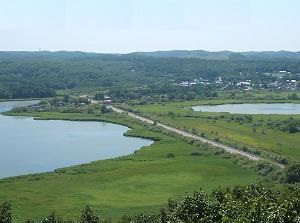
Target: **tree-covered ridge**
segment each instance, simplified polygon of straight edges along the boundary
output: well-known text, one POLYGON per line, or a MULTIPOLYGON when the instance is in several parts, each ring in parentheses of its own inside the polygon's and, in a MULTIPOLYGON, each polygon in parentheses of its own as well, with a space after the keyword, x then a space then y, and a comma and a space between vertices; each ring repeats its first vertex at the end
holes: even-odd
MULTIPOLYGON (((300 221, 300 190, 299 185, 292 185, 287 187, 283 190, 279 190, 263 185, 251 185, 247 186, 236 186, 232 188, 220 188, 215 190, 209 194, 202 191, 197 191, 192 194, 186 195, 182 200, 178 202, 170 199, 166 207, 162 208, 160 212, 152 214, 146 213, 138 214, 135 216, 125 216, 118 222, 127 223, 217 223, 248 223, 252 222, 261 223, 295 223, 300 221)), ((85 223, 99 223, 110 222, 99 215, 90 205, 86 205, 82 211, 80 217, 70 220, 65 220, 60 218, 53 213, 39 221, 31 219, 22 221, 29 223, 39 222, 46 223, 74 222, 85 223)), ((5 202, 0 206, 0 223, 12 223, 12 211, 9 203, 5 202)))
POLYGON ((266 60, 270 60, 291 59, 295 59, 300 60, 300 52, 280 51, 272 51, 254 52, 256 51, 250 52, 242 52, 222 51, 214 52, 202 50, 173 50, 171 51, 165 51, 143 52, 137 52, 132 54, 141 55, 154 57, 169 58, 195 58, 211 60, 266 60))
POLYGON ((0 98, 13 98, 46 97, 53 96, 55 90, 93 87, 107 89, 123 89, 141 87, 143 88, 151 86, 168 86, 181 81, 190 81, 201 78, 211 80, 220 77, 227 81, 238 81, 248 78, 257 83, 264 82, 271 82, 275 80, 274 76, 262 75, 265 73, 284 70, 291 73, 290 78, 297 78, 296 74, 300 72, 300 62, 297 60, 278 60, 274 61, 254 60, 203 60, 195 58, 156 58, 137 55, 115 55, 97 54, 78 52, 17 52, 2 52, 0 55, 0 98))

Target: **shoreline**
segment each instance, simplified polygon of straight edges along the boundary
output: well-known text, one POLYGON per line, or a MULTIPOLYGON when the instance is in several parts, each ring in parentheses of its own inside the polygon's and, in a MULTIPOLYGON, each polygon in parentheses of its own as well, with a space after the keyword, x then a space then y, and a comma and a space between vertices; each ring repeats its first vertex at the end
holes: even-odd
MULTIPOLYGON (((11 113, 10 111, 6 111, 8 112, 0 113, 0 115, 12 117, 23 117, 32 118, 32 120, 41 121, 53 121, 76 122, 91 122, 106 123, 114 125, 122 126, 127 128, 128 129, 121 134, 125 137, 127 137, 141 139, 151 141, 151 144, 147 146, 152 146, 155 142, 159 140, 158 138, 131 133, 132 132, 134 132, 134 126, 123 123, 122 122, 121 120, 108 120, 112 117, 105 117, 108 119, 94 118, 96 117, 92 118, 83 119, 74 118, 74 119, 66 117, 44 117, 38 116, 35 112, 35 115, 28 113, 11 113)), ((14 179, 30 177, 32 176, 44 174, 51 174, 55 173, 59 170, 61 169, 72 168, 83 165, 87 165, 91 164, 95 162, 103 161, 107 161, 117 159, 128 156, 129 156, 135 153, 133 152, 131 153, 110 158, 102 159, 97 159, 90 162, 84 163, 80 163, 68 166, 60 167, 59 167, 51 171, 43 172, 31 173, 13 176, 3 177, 5 178, 0 178, 0 182, 3 181, 14 179)), ((143 146, 134 151, 138 151, 141 149, 146 146, 143 146)), ((59 114, 71 114, 69 113, 56 113, 59 114)), ((79 113, 74 113, 76 114, 80 114, 84 115, 85 114, 79 113)))
POLYGON ((0 99, 0 102, 7 102, 22 101, 38 101, 50 99, 51 98, 26 98, 22 99, 0 99))

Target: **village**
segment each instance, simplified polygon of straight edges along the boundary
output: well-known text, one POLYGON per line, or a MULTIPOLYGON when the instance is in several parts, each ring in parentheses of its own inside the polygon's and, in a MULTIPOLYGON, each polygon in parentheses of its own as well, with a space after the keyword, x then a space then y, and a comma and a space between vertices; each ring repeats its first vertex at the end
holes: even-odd
POLYGON ((240 89, 245 91, 249 91, 254 89, 258 89, 262 90, 265 89, 284 90, 288 90, 295 91, 299 87, 298 83, 300 80, 300 74, 293 75, 293 78, 290 78, 292 73, 285 71, 279 71, 272 73, 265 73, 260 76, 256 75, 252 75, 240 73, 240 75, 238 78, 230 80, 222 78, 221 76, 214 78, 196 78, 192 80, 185 80, 177 82, 172 79, 173 85, 184 87, 191 87, 197 85, 203 85, 210 86, 225 90, 226 89, 240 89))

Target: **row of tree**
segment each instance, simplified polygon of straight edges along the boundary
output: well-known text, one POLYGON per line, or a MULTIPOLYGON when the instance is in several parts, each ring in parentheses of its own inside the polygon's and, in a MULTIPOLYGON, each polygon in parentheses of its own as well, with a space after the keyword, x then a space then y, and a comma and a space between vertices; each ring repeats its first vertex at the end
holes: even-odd
POLYGON ((0 90, 0 99, 8 99, 27 98, 41 98, 54 97, 56 94, 54 89, 46 87, 47 86, 41 85, 37 85, 33 83, 31 84, 18 83, 16 84, 8 84, 5 89, 0 90))
POLYGON ((120 89, 111 89, 108 93, 112 98, 123 101, 134 100, 139 99, 139 100, 143 99, 144 101, 151 102, 170 101, 187 100, 193 100, 198 98, 218 97, 218 93, 217 93, 215 88, 210 86, 196 85, 189 87, 178 86, 171 84, 160 84, 156 85, 151 85, 147 87, 140 88, 120 89))

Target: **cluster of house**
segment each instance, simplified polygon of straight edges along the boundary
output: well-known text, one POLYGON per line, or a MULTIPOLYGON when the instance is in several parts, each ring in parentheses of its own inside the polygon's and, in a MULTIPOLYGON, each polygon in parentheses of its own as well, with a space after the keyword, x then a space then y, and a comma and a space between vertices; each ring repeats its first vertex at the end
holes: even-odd
POLYGON ((297 80, 293 80, 280 80, 272 82, 268 82, 256 84, 252 83, 251 80, 243 81, 237 83, 236 85, 244 90, 249 91, 247 90, 252 90, 254 86, 261 88, 268 89, 273 88, 271 89, 286 90, 296 90, 297 86, 297 80))
POLYGON ((83 95, 79 97, 84 98, 86 98, 89 102, 90 103, 101 103, 105 105, 110 105, 112 102, 111 98, 108 96, 104 96, 103 100, 93 100, 89 98, 88 99, 88 95, 83 95))
POLYGON ((246 80, 248 81, 242 81, 237 83, 236 85, 239 87, 243 88, 243 90, 248 91, 253 89, 252 86, 253 86, 251 82, 251 80, 246 80))
POLYGON ((187 87, 196 85, 200 84, 205 85, 214 85, 212 84, 218 85, 222 84, 222 78, 220 77, 216 78, 215 78, 212 80, 202 78, 194 79, 191 81, 182 81, 178 83, 176 83, 173 79, 172 82, 173 84, 179 86, 187 87))
POLYGON ((272 83, 269 83, 268 86, 270 88, 282 89, 287 90, 295 90, 297 87, 297 80, 284 80, 282 81, 276 81, 272 83))
MULTIPOLYGON (((173 85, 185 87, 189 87, 200 84, 203 85, 209 85, 218 87, 222 87, 222 89, 231 88, 233 87, 245 90, 246 91, 252 90, 254 88, 270 89, 270 88, 274 89, 287 90, 296 90, 297 88, 297 82, 299 82, 295 79, 285 79, 286 75, 292 74, 290 72, 284 71, 279 71, 272 73, 268 73, 268 75, 272 75, 272 78, 270 78, 262 79, 258 81, 247 79, 238 82, 234 81, 223 81, 221 76, 213 79, 208 80, 210 79, 201 78, 190 80, 186 80, 178 82, 174 81, 174 79, 171 80, 173 84, 173 85), (275 76, 277 80, 272 82, 270 80, 274 79, 275 76)), ((242 72, 239 76, 243 76, 242 72)))

